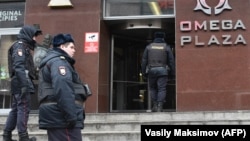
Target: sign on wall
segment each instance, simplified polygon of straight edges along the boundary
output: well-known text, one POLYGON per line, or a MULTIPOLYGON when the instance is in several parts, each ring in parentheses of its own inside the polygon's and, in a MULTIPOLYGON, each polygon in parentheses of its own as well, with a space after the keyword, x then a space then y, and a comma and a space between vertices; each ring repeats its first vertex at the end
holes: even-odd
POLYGON ((7 28, 16 27, 20 27, 24 25, 24 16, 25 6, 25 2, 16 2, 14 3, 1 3, 0 6, 0 28, 7 28))
POLYGON ((195 17, 195 19, 189 20, 190 19, 183 20, 179 22, 179 29, 183 34, 180 39, 181 46, 184 47, 193 44, 197 47, 214 46, 227 46, 247 45, 247 40, 244 35, 247 29, 245 20, 243 17, 245 16, 234 18, 236 17, 232 15, 240 15, 236 11, 234 7, 229 3, 229 0, 219 0, 215 6, 211 6, 207 4, 208 0, 197 0, 196 7, 194 4, 194 8, 189 10, 197 13, 202 12, 204 16, 195 17), (225 17, 223 14, 230 15, 225 17))
POLYGON ((97 32, 87 32, 89 33, 85 33, 85 40, 84 49, 84 53, 97 53, 99 50, 99 33, 97 32))

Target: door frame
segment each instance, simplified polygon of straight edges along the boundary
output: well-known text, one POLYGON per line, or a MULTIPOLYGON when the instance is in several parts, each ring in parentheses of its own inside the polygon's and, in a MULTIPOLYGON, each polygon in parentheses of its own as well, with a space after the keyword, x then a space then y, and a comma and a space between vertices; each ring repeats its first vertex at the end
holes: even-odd
MULTIPOLYGON (((21 28, 0 28, 0 38, 1 40, 1 36, 6 35, 18 35, 21 28)), ((0 115, 6 115, 10 112, 11 108, 2 108, 4 109, 0 109, 0 115)), ((4 98, 3 100, 5 100, 4 98)))
POLYGON ((147 95, 148 97, 147 106, 146 110, 113 110, 113 97, 114 99, 113 94, 113 77, 114 61, 114 46, 115 38, 121 38, 131 40, 138 41, 142 41, 131 37, 131 38, 129 37, 120 35, 112 34, 111 37, 111 51, 110 56, 111 54, 110 61, 110 89, 110 110, 111 114, 113 112, 139 112, 137 111, 142 112, 151 112, 151 105, 150 107, 151 103, 150 98, 149 99, 150 95, 148 93, 147 95))

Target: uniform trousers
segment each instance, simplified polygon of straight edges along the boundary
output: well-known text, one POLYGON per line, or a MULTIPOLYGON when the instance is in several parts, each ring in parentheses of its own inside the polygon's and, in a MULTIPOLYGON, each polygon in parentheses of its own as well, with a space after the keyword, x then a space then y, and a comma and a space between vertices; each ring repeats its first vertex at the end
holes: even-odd
POLYGON ((10 132, 14 130, 17 126, 17 129, 18 133, 23 133, 27 132, 27 124, 29 116, 30 108, 30 101, 31 97, 30 93, 26 93, 24 94, 13 94, 12 97, 12 102, 11 111, 10 111, 7 119, 5 128, 4 129, 5 131, 10 132))
POLYGON ((148 77, 151 99, 156 102, 165 102, 165 101, 167 90, 166 90, 168 78, 167 75, 163 75, 165 76, 148 77))

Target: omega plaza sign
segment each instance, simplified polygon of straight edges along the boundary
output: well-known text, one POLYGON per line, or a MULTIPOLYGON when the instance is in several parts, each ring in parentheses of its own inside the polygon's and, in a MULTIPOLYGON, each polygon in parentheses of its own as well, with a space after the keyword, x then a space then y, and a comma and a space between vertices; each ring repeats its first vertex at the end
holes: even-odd
MULTIPOLYGON (((180 37, 181 45, 181 47, 185 47, 185 45, 192 43, 197 47, 211 46, 212 45, 222 46, 239 45, 239 44, 246 45, 247 43, 244 37, 240 32, 244 32, 246 30, 246 26, 245 25, 241 19, 234 20, 228 19, 224 19, 222 20, 218 20, 190 21, 181 21, 179 25, 180 25, 180 31, 183 33, 190 33, 194 31, 197 32, 201 31, 205 31, 207 33, 211 33, 209 36, 208 40, 205 41, 201 39, 198 35, 190 36, 192 35, 184 35, 180 37), (219 37, 213 34, 214 33, 219 32, 220 30, 224 33, 219 37), (234 37, 230 33, 236 32, 237 30, 240 33, 234 37)), ((206 0, 197 0, 197 4, 195 8, 194 9, 195 12, 202 12, 207 15, 211 16, 216 15, 216 16, 220 14, 224 11, 227 10, 227 12, 232 12, 232 8, 229 3, 228 0, 219 0, 218 4, 214 7, 210 7, 206 2, 206 0)))

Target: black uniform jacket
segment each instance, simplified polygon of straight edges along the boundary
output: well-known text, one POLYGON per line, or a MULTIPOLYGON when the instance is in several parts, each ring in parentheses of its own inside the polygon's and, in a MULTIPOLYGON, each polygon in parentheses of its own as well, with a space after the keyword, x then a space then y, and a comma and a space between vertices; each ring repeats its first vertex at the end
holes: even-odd
POLYGON ((17 41, 13 43, 13 44, 8 51, 8 63, 9 71, 11 79, 11 90, 12 94, 20 94, 22 93, 22 89, 25 89, 25 93, 26 92, 34 93, 34 86, 32 81, 34 78, 35 71, 32 54, 31 55, 31 50, 33 50, 36 42, 32 39, 37 31, 38 30, 34 28, 29 26, 24 26, 20 31, 20 32, 17 37, 18 39, 17 41))
POLYGON ((79 77, 75 70, 73 66, 75 62, 75 60, 67 55, 64 51, 58 48, 54 48, 49 51, 46 57, 42 60, 40 65, 39 84, 39 90, 38 90, 40 106, 39 107, 39 129, 58 128, 67 128, 68 123, 73 121, 76 123, 75 127, 83 128, 83 122, 85 118, 85 112, 82 103, 80 103, 84 101, 80 96, 76 94, 73 85, 73 79, 79 79, 79 77), (52 86, 53 92, 52 96, 47 94, 45 85, 40 85, 45 82, 48 83, 52 86))
MULTIPOLYGON (((175 62, 173 54, 171 49, 169 45, 167 45, 164 40, 160 38, 156 38, 153 43, 162 43, 166 44, 166 49, 165 51, 167 56, 167 66, 162 67, 158 67, 150 68, 149 67, 148 74, 147 74, 146 70, 149 64, 149 60, 148 56, 150 44, 145 48, 142 58, 142 65, 141 63, 142 72, 143 76, 148 75, 148 77, 156 77, 166 75, 175 76, 175 62)), ((158 57, 160 57, 159 55, 158 57)))

